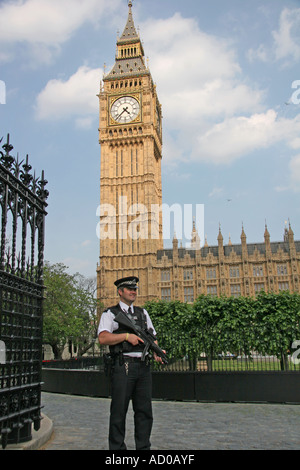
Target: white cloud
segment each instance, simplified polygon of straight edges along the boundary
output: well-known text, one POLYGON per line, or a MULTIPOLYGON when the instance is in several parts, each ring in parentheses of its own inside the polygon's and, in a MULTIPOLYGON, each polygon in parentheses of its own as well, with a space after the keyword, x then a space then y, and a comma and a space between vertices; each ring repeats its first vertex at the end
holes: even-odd
POLYGON ((28 44, 33 55, 43 62, 48 62, 54 51, 58 50, 61 44, 67 41, 77 29, 87 22, 95 24, 103 17, 107 14, 117 10, 121 4, 121 0, 115 0, 111 2, 103 0, 14 0, 1 2, 0 11, 0 43, 2 48, 8 45, 19 43, 28 44))
POLYGON ((263 93, 259 91, 253 90, 244 84, 236 81, 224 80, 212 77, 211 81, 202 84, 198 81, 198 88, 189 87, 188 79, 182 89, 169 94, 163 92, 164 115, 170 124, 177 129, 187 124, 193 128, 199 127, 199 123, 207 122, 207 119, 213 120, 222 118, 226 116, 231 116, 237 113, 261 110, 261 101, 263 93))
POLYGON ((55 79, 48 82, 46 86, 39 94, 36 101, 36 115, 38 119, 43 120, 47 119, 54 120, 67 118, 75 116, 77 119, 76 123, 80 128, 89 127, 92 116, 98 117, 98 110, 99 106, 97 96, 100 86, 100 80, 103 74, 102 69, 92 69, 83 65, 66 81, 55 79))
POLYGON ((285 8, 282 12, 280 18, 279 30, 273 32, 273 35, 275 47, 275 55, 277 60, 281 60, 287 58, 291 58, 296 61, 300 59, 300 47, 299 43, 300 39, 300 8, 292 9, 285 8))
MULTIPOLYGON (((266 91, 259 88, 245 77, 238 61, 234 43, 212 35, 202 32, 194 19, 184 18, 178 13, 169 19, 156 21, 150 20, 142 26, 143 38, 147 46, 146 52, 150 57, 150 67, 153 78, 158 84, 158 93, 163 106, 164 126, 164 135, 168 131, 167 145, 164 149, 168 164, 182 160, 206 161, 216 164, 228 164, 254 151, 271 148, 274 144, 281 142, 294 149, 299 148, 300 118, 288 119, 281 118, 273 109, 266 109, 265 103, 266 91), (176 152, 172 153, 172 148, 176 148, 176 152)), ((295 27, 300 9, 293 11, 285 9, 282 13, 278 35, 274 34, 274 43, 279 47, 281 37, 289 31, 286 42, 281 54, 297 56, 296 32, 295 27), (287 22, 289 26, 286 31, 287 22)), ((262 60, 267 60, 267 49, 263 46, 258 50, 262 60)))
POLYGON ((108 2, 104 0, 17 0, 3 3, 0 9, 0 41, 14 43, 12 42, 25 41, 32 43, 37 43, 56 44, 66 41, 76 29, 86 22, 96 22, 106 11, 110 12, 118 7, 121 1, 108 2))
POLYGON ((271 47, 261 43, 257 49, 250 49, 247 55, 250 62, 257 60, 264 62, 279 61, 285 66, 292 62, 297 62, 300 58, 300 12, 300 8, 291 9, 285 8, 281 11, 278 30, 272 32, 272 43, 271 47))
POLYGON ((176 68, 176 81, 180 80, 183 87, 188 74, 190 85, 196 86, 199 79, 202 83, 212 78, 218 69, 222 78, 229 78, 234 76, 241 71, 239 64, 237 64, 234 50, 230 48, 230 44, 228 41, 215 37, 200 30, 196 21, 190 18, 183 18, 178 12, 172 17, 166 20, 150 21, 146 22, 142 27, 143 35, 149 53, 151 58, 151 69, 155 69, 155 78, 158 73, 160 84, 168 83, 172 90, 172 78, 174 78, 174 68, 176 68))
POLYGON ((147 53, 150 57, 150 68, 154 79, 159 85, 160 98, 164 106, 164 115, 172 125, 179 127, 188 119, 197 122, 203 118, 228 115, 247 110, 257 111, 263 96, 263 92, 251 87, 243 80, 241 68, 237 60, 235 50, 229 41, 202 32, 194 19, 184 18, 177 13, 171 18, 164 20, 146 22, 142 27, 143 37, 147 46, 147 53))
MULTIPOLYGON (((266 110, 263 104, 265 92, 253 85, 244 77, 236 56, 234 45, 228 41, 202 32, 194 19, 184 18, 178 13, 171 18, 157 21, 150 20, 142 26, 143 39, 147 45, 147 53, 151 57, 150 67, 153 78, 159 83, 158 95, 163 106, 164 124, 164 160, 169 166, 188 159, 211 162, 215 164, 227 164, 258 149, 269 148, 277 142, 283 142, 293 149, 299 149, 300 118, 288 119, 280 118, 273 109, 266 110)), ((82 66, 72 76, 65 80, 52 79, 37 97, 36 110, 38 119, 51 119, 74 118, 77 127, 88 128, 93 124, 94 117, 98 116, 98 102, 96 95, 99 91, 102 70, 82 66)))
POLYGON ((265 113, 255 114, 249 117, 240 116, 226 119, 221 123, 215 125, 208 130, 205 134, 198 136, 196 149, 194 151, 194 158, 218 164, 231 163, 242 156, 259 149, 270 148, 278 142, 283 142, 292 148, 295 148, 295 143, 300 131, 300 115, 293 120, 279 118, 276 112, 271 109, 265 113))

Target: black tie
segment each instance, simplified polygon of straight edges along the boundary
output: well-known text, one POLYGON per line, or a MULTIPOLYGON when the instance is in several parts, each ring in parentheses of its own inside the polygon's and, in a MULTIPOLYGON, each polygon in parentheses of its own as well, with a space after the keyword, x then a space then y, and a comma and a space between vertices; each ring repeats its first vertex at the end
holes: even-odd
POLYGON ((130 320, 133 321, 133 311, 131 306, 129 306, 127 313, 130 320))

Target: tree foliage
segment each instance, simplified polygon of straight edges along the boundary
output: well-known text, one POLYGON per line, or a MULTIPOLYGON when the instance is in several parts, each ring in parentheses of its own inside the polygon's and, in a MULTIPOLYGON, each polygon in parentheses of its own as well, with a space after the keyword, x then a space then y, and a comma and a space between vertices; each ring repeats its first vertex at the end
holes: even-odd
POLYGON ((75 347, 78 355, 81 355, 93 345, 96 337, 97 322, 96 313, 97 301, 95 297, 96 285, 95 279, 87 279, 79 274, 71 275, 67 272, 67 268, 64 264, 60 263, 55 264, 45 263, 44 274, 45 295, 44 306, 43 339, 44 344, 50 344, 53 350, 55 359, 61 358, 65 347, 68 343, 70 351, 75 347))
MULTIPOLYGON (((169 357, 180 359, 186 357, 194 364, 201 355, 206 355, 208 362, 219 355, 230 353, 238 355, 243 354, 250 357, 254 351, 260 354, 277 356, 281 361, 283 369, 287 368, 287 355, 291 353, 292 343, 300 338, 300 294, 285 291, 277 294, 261 292, 256 298, 246 297, 217 297, 201 295, 191 304, 174 301, 169 302, 160 300, 147 302, 144 306, 149 313, 159 337, 159 343, 168 353, 169 357)), ((97 329, 97 301, 95 297, 96 279, 86 279, 81 274, 71 275, 67 273, 67 267, 61 263, 52 265, 46 263, 44 273, 45 294, 44 309, 44 342, 51 345, 56 359, 60 358, 66 344, 71 344, 77 348, 77 354, 81 355, 94 345, 97 329)))
POLYGON ((178 302, 154 301, 146 303, 145 307, 149 312, 159 336, 159 341, 172 357, 180 358, 187 355, 191 360, 196 360, 203 352, 209 361, 218 355, 228 353, 250 355, 255 351, 260 354, 277 356, 282 362, 282 368, 286 368, 287 356, 291 351, 292 342, 300 338, 300 297, 298 293, 281 292, 277 294, 261 292, 256 298, 246 297, 215 297, 202 295, 192 304, 185 304, 178 302))

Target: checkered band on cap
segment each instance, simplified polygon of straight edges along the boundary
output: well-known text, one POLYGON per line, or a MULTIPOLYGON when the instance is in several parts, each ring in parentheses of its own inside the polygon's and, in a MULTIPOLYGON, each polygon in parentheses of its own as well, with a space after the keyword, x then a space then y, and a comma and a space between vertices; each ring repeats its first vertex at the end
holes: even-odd
POLYGON ((137 282, 138 284, 139 280, 136 276, 130 276, 132 277, 128 277, 117 280, 114 284, 115 284, 117 288, 123 287, 127 287, 136 288, 138 287, 137 282))

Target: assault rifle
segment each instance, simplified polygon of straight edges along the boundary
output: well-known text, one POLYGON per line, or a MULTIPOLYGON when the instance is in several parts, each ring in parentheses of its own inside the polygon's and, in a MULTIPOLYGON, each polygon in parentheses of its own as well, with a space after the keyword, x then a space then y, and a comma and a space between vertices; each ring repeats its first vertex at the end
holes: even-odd
POLYGON ((157 356, 161 357, 164 364, 168 363, 166 354, 164 352, 155 342, 157 340, 153 334, 153 330, 143 329, 139 326, 134 324, 123 312, 120 312, 115 316, 114 321, 115 321, 129 329, 140 338, 142 339, 145 345, 142 355, 141 360, 144 361, 145 357, 149 350, 151 350, 156 353, 157 356))

